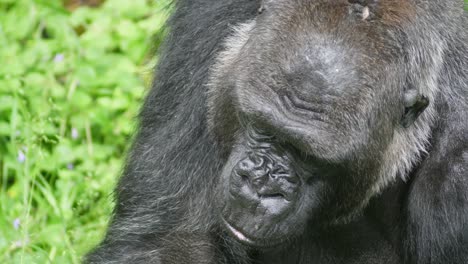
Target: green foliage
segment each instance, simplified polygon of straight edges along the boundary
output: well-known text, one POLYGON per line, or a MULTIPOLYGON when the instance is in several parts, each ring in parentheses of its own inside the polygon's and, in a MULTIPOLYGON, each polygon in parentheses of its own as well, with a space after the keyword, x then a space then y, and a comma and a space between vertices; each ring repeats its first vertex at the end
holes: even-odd
POLYGON ((112 200, 109 195, 120 172, 126 149, 134 128, 139 105, 150 80, 154 58, 147 57, 148 49, 158 45, 163 25, 168 13, 168 0, 108 0, 98 8, 80 7, 72 12, 68 11, 60 0, 0 0, 0 253, 0 263, 79 263, 81 256, 101 239, 112 208, 112 200))

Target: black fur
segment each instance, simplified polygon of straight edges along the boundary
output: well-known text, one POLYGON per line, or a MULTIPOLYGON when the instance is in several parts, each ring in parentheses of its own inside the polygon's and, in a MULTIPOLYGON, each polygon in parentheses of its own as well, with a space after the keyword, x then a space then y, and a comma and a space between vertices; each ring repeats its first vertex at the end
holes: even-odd
MULTIPOLYGON (((210 73, 226 37, 230 34, 232 26, 269 13, 272 1, 238 0, 179 0, 175 3, 175 11, 168 23, 170 28, 158 66, 155 82, 140 113, 140 127, 127 161, 124 173, 116 189, 117 202, 113 218, 104 241, 84 259, 84 263, 259 263, 383 264, 388 263, 423 264, 468 263, 468 33, 468 17, 463 13, 463 0, 410 0, 411 5, 419 8, 418 15, 424 14, 424 18, 414 20, 407 34, 417 34, 417 29, 426 30, 428 24, 419 21, 433 22, 431 34, 446 41, 440 47, 443 61, 435 87, 437 97, 428 102, 434 109, 435 123, 431 124, 430 145, 417 164, 413 166, 405 181, 400 179, 385 185, 380 194, 376 193, 360 214, 345 223, 337 221, 281 242, 281 247, 261 248, 246 246, 227 233, 219 215, 219 185, 222 185, 221 172, 226 162, 226 142, 222 142, 209 130, 207 86, 210 73)), ((365 23, 377 23, 383 19, 392 27, 399 27, 397 11, 390 3, 403 0, 375 1, 353 1, 350 12, 354 12, 356 5, 369 5, 371 16, 365 16, 365 23), (389 12, 390 16, 381 16, 382 12, 389 12)), ((427 56, 435 56, 421 53, 421 61, 409 62, 407 71, 414 75, 408 82, 417 82, 414 76, 424 76, 427 56)), ((415 99, 416 110, 401 109, 412 114, 402 125, 408 127, 420 114, 422 103, 415 99)), ((329 208, 331 214, 348 201, 336 201, 329 208)), ((347 185, 345 191, 360 197, 357 188, 347 185)), ((335 0, 330 5, 346 5, 345 0, 335 0)), ((309 4, 304 0, 289 0, 295 3, 309 4)), ((228 112, 221 117, 231 120, 228 112)), ((396 43, 391 46, 403 46, 407 43, 396 43)))

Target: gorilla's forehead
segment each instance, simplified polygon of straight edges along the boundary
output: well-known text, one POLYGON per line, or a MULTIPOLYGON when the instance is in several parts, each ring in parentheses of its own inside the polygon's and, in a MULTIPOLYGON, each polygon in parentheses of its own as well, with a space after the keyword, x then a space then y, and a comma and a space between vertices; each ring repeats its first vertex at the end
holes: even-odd
POLYGON ((246 54, 259 53, 260 60, 249 60, 250 55, 245 56, 246 60, 239 63, 237 69, 238 78, 235 86, 239 97, 255 97, 261 99, 264 95, 273 94, 279 96, 296 97, 306 103, 320 103, 317 99, 329 96, 344 96, 359 93, 373 92, 359 88, 372 80, 363 78, 365 72, 362 66, 368 65, 359 61, 359 52, 343 48, 338 44, 332 45, 317 40, 309 45, 296 47, 292 45, 288 51, 277 52, 277 47, 273 47, 270 51, 266 47, 264 52, 247 50, 246 54))
MULTIPOLYGON (((395 63, 389 61, 385 64, 381 64, 383 53, 372 48, 377 43, 365 43, 361 45, 353 45, 344 37, 339 37, 329 32, 318 32, 311 28, 307 35, 295 35, 293 31, 283 35, 267 32, 262 32, 261 26, 253 28, 250 33, 250 38, 239 52, 232 71, 235 93, 241 107, 247 112, 255 105, 267 105, 287 108, 289 103, 294 109, 309 110, 302 112, 312 114, 322 114, 331 110, 326 108, 337 104, 341 107, 355 110, 355 106, 346 106, 351 101, 365 104, 366 99, 383 90, 386 86, 381 84, 386 81, 384 67, 395 67, 395 63), (284 98, 278 102, 278 98, 284 98)), ((295 116, 303 115, 296 111, 295 116)), ((394 56, 396 62, 399 56, 394 56)))

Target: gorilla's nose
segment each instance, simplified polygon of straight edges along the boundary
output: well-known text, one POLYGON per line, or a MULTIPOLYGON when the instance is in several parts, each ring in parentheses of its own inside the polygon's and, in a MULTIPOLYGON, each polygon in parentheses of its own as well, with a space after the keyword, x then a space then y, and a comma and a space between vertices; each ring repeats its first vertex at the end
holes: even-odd
POLYGON ((299 186, 300 182, 298 177, 288 168, 287 164, 282 164, 282 160, 274 160, 273 158, 260 154, 249 154, 245 159, 240 160, 236 167, 233 177, 237 177, 241 184, 245 185, 244 188, 250 188, 252 192, 257 194, 259 199, 270 198, 282 198, 288 200, 290 200, 299 186))

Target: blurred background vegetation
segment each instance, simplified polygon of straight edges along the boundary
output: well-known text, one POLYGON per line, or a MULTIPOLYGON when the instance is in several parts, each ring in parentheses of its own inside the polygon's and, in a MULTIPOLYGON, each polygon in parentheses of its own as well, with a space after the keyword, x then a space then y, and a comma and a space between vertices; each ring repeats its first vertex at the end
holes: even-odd
POLYGON ((0 263, 79 263, 82 255, 97 243, 102 237, 113 205, 111 193, 122 166, 123 158, 134 130, 139 106, 150 82, 156 58, 150 57, 159 44, 163 34, 163 25, 169 11, 169 0, 0 0, 0 263))
POLYGON ((164 33, 163 26, 170 9, 169 0, 0 0, 0 263, 79 263, 82 255, 99 242, 103 235, 113 205, 111 192, 121 169, 123 159, 136 124, 136 116, 143 97, 152 77, 152 70, 157 58, 151 55, 160 43, 164 33))

